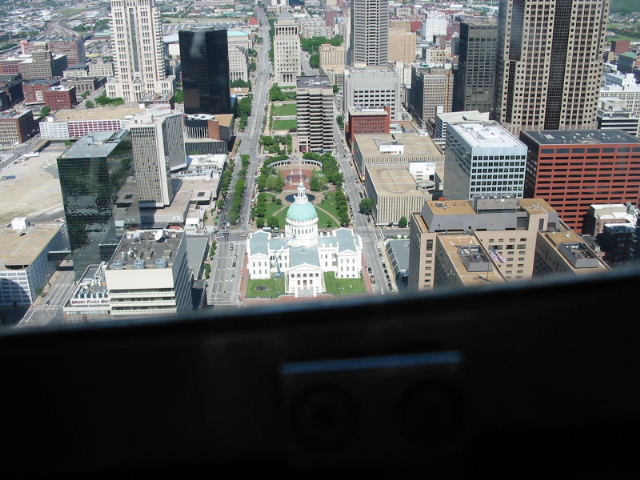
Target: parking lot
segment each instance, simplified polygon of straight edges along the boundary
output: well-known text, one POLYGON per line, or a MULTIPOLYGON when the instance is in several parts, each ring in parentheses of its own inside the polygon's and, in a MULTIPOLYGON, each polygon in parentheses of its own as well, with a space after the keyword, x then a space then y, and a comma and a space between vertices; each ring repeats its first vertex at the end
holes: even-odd
MULTIPOLYGON (((0 181, 0 222, 6 224, 16 217, 24 216, 28 217, 62 209, 62 199, 56 161, 57 157, 67 149, 63 144, 51 144, 37 157, 26 158, 22 156, 12 163, 4 167, 0 172, 0 176, 9 178, 0 181)), ((10 154, 6 152, 2 155, 8 158, 10 154)))

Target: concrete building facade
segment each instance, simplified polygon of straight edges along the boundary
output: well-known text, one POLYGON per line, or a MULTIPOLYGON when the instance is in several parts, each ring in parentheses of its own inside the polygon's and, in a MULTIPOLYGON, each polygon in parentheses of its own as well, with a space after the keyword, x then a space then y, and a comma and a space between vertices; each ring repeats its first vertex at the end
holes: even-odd
POLYGON ((498 60, 495 119, 516 134, 521 130, 578 130, 595 128, 598 97, 602 73, 602 54, 610 0, 501 0, 499 14, 498 60))
POLYGON ((388 61, 401 62, 405 62, 410 63, 416 61, 416 42, 417 38, 414 33, 396 29, 390 29, 388 33, 389 37, 388 42, 388 61))
POLYGON ((388 62, 388 39, 389 17, 389 5, 388 0, 353 0, 350 13, 350 27, 349 64, 362 63, 371 66, 386 66, 388 62))
POLYGON ((297 21, 289 12, 285 11, 278 18, 274 26, 275 30, 273 39, 274 61, 274 74, 275 82, 282 86, 296 86, 296 79, 300 74, 301 70, 300 59, 300 48, 299 27, 297 21))
POLYGON ((175 79, 173 76, 166 77, 164 51, 162 40, 161 15, 154 0, 111 0, 111 42, 115 65, 115 78, 107 83, 106 92, 110 98, 123 98, 125 102, 138 101, 142 98, 151 94, 173 94, 175 79))
POLYGON ((411 221, 408 286, 409 291, 419 291, 442 287, 463 286, 478 286, 522 280, 554 272, 578 275, 605 271, 607 268, 587 246, 558 218, 558 214, 543 199, 509 199, 477 198, 472 201, 432 201, 425 203, 421 212, 413 212, 411 221))
POLYGON ((297 125, 298 147, 301 152, 312 151, 324 152, 331 151, 334 147, 333 127, 334 117, 333 88, 327 76, 304 77, 297 77, 296 101, 297 109, 297 125))
POLYGON ((401 218, 409 219, 412 212, 420 211, 425 202, 431 199, 431 195, 418 187, 416 180, 411 174, 407 165, 391 165, 370 164, 366 165, 366 180, 364 185, 368 196, 373 202, 373 216, 377 225, 397 225, 401 218))
POLYGON ((367 67, 362 65, 345 68, 344 75, 343 98, 343 117, 347 116, 348 108, 352 107, 373 108, 383 108, 389 105, 392 120, 402 120, 401 103, 400 104, 401 92, 400 79, 396 71, 388 66, 367 67))
POLYGON ((65 223, 48 224, 43 222, 31 226, 27 218, 17 218, 10 225, 0 229, 0 285, 0 305, 9 306, 31 305, 45 286, 60 264, 61 260, 49 260, 49 252, 56 251, 62 251, 68 249, 68 238, 65 223))
POLYGON ((452 104, 454 79, 452 68, 442 68, 420 67, 414 65, 412 68, 412 77, 410 94, 408 103, 410 111, 416 120, 424 127, 434 123, 437 114, 451 112, 452 104))
POLYGON ((30 110, 19 112, 12 110, 0 112, 0 144, 7 145, 18 144, 23 143, 37 134, 38 130, 38 126, 30 110))
POLYGON ((171 183, 171 171, 186 167, 187 163, 182 128, 182 114, 167 111, 158 111, 144 115, 137 116, 129 125, 132 142, 132 149, 136 175, 136 183, 140 207, 164 207, 170 205, 174 195, 171 183))

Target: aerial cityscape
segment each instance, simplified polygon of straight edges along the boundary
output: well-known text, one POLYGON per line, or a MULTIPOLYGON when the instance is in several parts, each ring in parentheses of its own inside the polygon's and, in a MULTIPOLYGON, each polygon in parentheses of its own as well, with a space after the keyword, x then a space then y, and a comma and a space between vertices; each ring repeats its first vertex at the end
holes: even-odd
POLYGON ((496 285, 558 274, 581 276, 634 265, 640 261, 640 4, 625 0, 512 0, 448 3, 377 0, 212 0, 176 3, 157 0, 63 1, 1 1, 0 35, 0 325, 19 327, 139 319, 287 303, 424 292, 445 288, 496 285))

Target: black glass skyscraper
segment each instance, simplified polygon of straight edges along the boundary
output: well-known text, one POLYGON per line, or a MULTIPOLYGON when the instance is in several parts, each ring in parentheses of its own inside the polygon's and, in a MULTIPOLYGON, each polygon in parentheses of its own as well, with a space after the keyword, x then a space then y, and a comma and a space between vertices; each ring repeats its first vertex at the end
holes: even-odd
POLYGON ((57 159, 58 169, 63 201, 76 280, 80 279, 87 266, 109 260, 120 241, 120 236, 116 232, 114 216, 115 204, 119 191, 133 171, 131 163, 131 143, 127 135, 127 130, 117 132, 95 132, 80 139, 57 159))
POLYGON ((229 85, 230 79, 228 52, 227 31, 208 27, 196 27, 179 31, 179 41, 182 71, 182 83, 184 95, 184 113, 189 114, 232 114, 229 85))

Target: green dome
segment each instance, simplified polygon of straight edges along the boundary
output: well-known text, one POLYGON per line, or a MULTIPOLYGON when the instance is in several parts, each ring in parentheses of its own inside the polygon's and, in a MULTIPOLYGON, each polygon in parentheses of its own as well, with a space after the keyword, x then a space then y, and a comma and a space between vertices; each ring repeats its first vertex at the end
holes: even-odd
POLYGON ((313 220, 317 218, 317 213, 315 207, 308 199, 306 195, 304 186, 301 182, 297 189, 298 193, 293 204, 289 208, 287 214, 287 219, 296 222, 304 222, 313 220))
POLYGON ((294 202, 289 208, 287 214, 287 219, 289 220, 303 222, 312 220, 317 218, 317 213, 315 208, 313 204, 307 201, 307 203, 300 203, 294 202))

